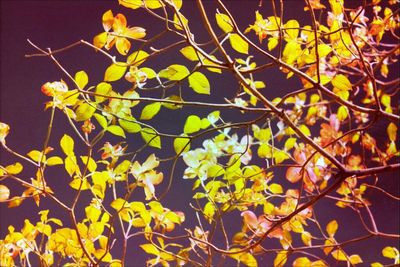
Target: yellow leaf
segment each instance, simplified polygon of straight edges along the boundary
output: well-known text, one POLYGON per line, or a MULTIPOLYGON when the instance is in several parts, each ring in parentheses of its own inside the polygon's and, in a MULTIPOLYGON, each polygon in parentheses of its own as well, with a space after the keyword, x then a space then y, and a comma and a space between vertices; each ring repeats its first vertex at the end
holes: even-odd
POLYGON ((190 148, 190 140, 191 139, 187 138, 178 137, 174 139, 174 144, 173 142, 174 149, 177 155, 183 152, 187 152, 190 148))
POLYGON ((333 86, 340 90, 344 91, 348 91, 352 89, 352 85, 348 78, 344 75, 342 74, 338 74, 333 78, 331 82, 333 86))
POLYGON ((78 190, 86 190, 90 189, 90 185, 88 181, 85 179, 83 179, 77 178, 72 180, 69 184, 73 189, 78 190))
POLYGON ((293 148, 296 143, 297 139, 293 137, 291 137, 287 139, 284 145, 285 151, 287 151, 293 148))
POLYGON ((51 157, 47 159, 46 163, 48 166, 52 166, 59 165, 63 164, 63 160, 59 157, 56 156, 52 157, 51 157))
POLYGON ((279 43, 278 38, 272 37, 268 39, 268 43, 267 46, 269 51, 272 51, 278 44, 279 43))
POLYGON ((143 109, 140 118, 142 120, 149 120, 153 118, 159 111, 161 107, 161 103, 160 102, 157 102, 146 105, 143 109))
POLYGON ((183 132, 187 134, 193 133, 199 131, 201 126, 201 120, 198 116, 194 115, 189 115, 185 123, 183 132))
POLYGON ((338 249, 339 250, 335 250, 331 252, 332 257, 339 261, 347 261, 347 259, 346 255, 342 250, 338 249))
POLYGON ((137 9, 139 8, 143 5, 142 0, 118 0, 119 4, 126 7, 133 9, 137 9))
POLYGON ((392 122, 388 125, 387 129, 387 133, 390 141, 394 142, 395 140, 396 142, 397 130, 397 126, 393 123, 392 122))
POLYGON ((304 244, 308 246, 311 246, 312 245, 311 238, 312 237, 310 233, 305 231, 306 232, 301 233, 301 238, 304 244))
MULTIPOLYGON (((121 66, 113 63, 107 68, 104 77, 104 81, 114 81, 118 80, 123 77, 126 71, 127 67, 125 66, 121 66)), ((124 64, 123 62, 122 64, 124 64)))
POLYGON ((158 256, 159 256, 160 252, 153 244, 143 244, 139 246, 146 252, 146 253, 151 254, 158 256))
POLYGON ((302 133, 307 136, 311 136, 311 133, 309 129, 306 125, 303 124, 302 126, 301 124, 299 128, 302 133))
POLYGON ((168 79, 174 81, 178 81, 183 79, 187 77, 190 73, 188 69, 185 66, 177 64, 173 64, 171 65, 165 69, 164 69, 159 72, 159 77, 168 79))
POLYGON ((157 148, 161 148, 161 139, 153 129, 149 128, 143 128, 140 133, 145 142, 150 146, 157 148))
POLYGON ((385 247, 382 251, 382 255, 387 258, 394 259, 399 256, 399 251, 394 247, 386 246, 388 247, 385 247))
POLYGON ((244 54, 248 54, 248 47, 249 47, 248 43, 237 34, 234 33, 229 36, 229 40, 231 45, 233 49, 240 53, 244 54))
POLYGON ((83 103, 79 105, 75 111, 76 115, 76 121, 81 122, 79 121, 84 121, 90 119, 96 110, 96 108, 91 105, 87 103, 83 103))
POLYGON ((60 141, 60 145, 63 151, 67 156, 72 155, 74 155, 74 141, 69 135, 65 134, 64 134, 60 141))
POLYGON ((146 52, 142 50, 139 50, 134 52, 130 55, 129 55, 127 59, 127 63, 131 65, 132 66, 138 66, 146 61, 146 60, 149 56, 150 55, 146 52))
POLYGON ((281 185, 276 183, 273 183, 268 186, 268 190, 274 194, 279 194, 283 193, 283 189, 281 185))
POLYGON ((349 258, 350 263, 354 265, 358 264, 363 263, 363 262, 360 256, 356 254, 352 255, 349 258))
POLYGON ((180 50, 181 54, 189 60, 194 61, 198 61, 199 59, 198 55, 195 49, 191 46, 187 46, 181 49, 180 50))
POLYGON ((195 72, 191 74, 188 79, 189 85, 196 93, 201 94, 205 94, 209 95, 210 93, 210 84, 206 76, 203 74, 199 72, 195 72))
POLYGON ((330 221, 326 227, 326 230, 330 237, 333 237, 335 234, 338 228, 338 224, 336 220, 331 220, 333 221, 330 221))
POLYGON ((337 117, 339 121, 344 121, 348 116, 348 112, 347 107, 343 106, 340 106, 338 109, 337 113, 337 117))
POLYGON ((324 253, 327 255, 333 250, 333 246, 329 246, 332 245, 333 245, 336 243, 330 239, 327 239, 324 244, 325 244, 326 247, 323 248, 324 253))
POLYGON ((6 168, 5 168, 7 173, 9 174, 16 175, 20 173, 23 169, 23 166, 18 162, 17 162, 14 164, 6 166, 6 168))
POLYGON ((100 103, 106 100, 108 98, 104 97, 109 95, 109 94, 112 90, 112 88, 110 84, 105 82, 101 82, 96 86, 95 93, 100 95, 95 95, 95 101, 98 103, 100 103))
POLYGON ((297 258, 293 263, 293 267, 310 267, 311 265, 311 261, 306 257, 299 257, 301 258, 297 258))
POLYGON ((125 138, 126 138, 126 136, 124 131, 121 126, 116 125, 112 125, 107 128, 107 131, 117 136, 119 136, 125 138))
POLYGON ((299 32, 299 23, 295 20, 289 20, 284 26, 286 30, 287 36, 289 36, 284 39, 291 40, 296 40, 297 37, 299 32))
POLYGON ((383 267, 383 265, 382 264, 378 262, 373 262, 375 263, 371 263, 371 267, 383 267))
POLYGON ((74 79, 80 90, 81 89, 82 89, 87 85, 88 81, 88 76, 85 71, 80 71, 76 73, 74 79))
POLYGON ((288 251, 285 251, 283 250, 279 252, 278 251, 277 255, 274 260, 274 267, 283 267, 285 264, 287 260, 287 257, 288 251))
POLYGON ((80 159, 81 157, 82 163, 86 166, 87 164, 87 167, 90 172, 94 172, 97 168, 97 165, 93 158, 85 156, 81 156, 80 159))
POLYGON ((8 134, 10 129, 9 125, 8 125, 4 123, 0 122, 0 142, 5 144, 5 139, 8 134))
POLYGON ((145 6, 151 9, 157 9, 162 7, 163 6, 161 1, 155 0, 143 0, 145 6))
POLYGON ((133 122, 120 119, 119 122, 120 125, 126 132, 131 133, 136 133, 140 132, 141 128, 140 124, 133 122))
POLYGON ((184 17, 179 11, 178 15, 179 13, 179 19, 178 17, 175 13, 173 19, 174 23, 174 27, 179 30, 181 30, 188 25, 188 21, 186 17, 184 17), (182 20, 182 24, 181 22, 182 20))
POLYGON ((103 32, 97 35, 93 38, 93 45, 98 48, 100 48, 104 47, 104 46, 107 42, 108 33, 107 32, 103 32))
POLYGON ((91 205, 92 206, 89 206, 85 207, 85 212, 86 216, 92 223, 97 222, 101 214, 101 210, 91 205))
POLYGON ((224 15, 226 14, 217 13, 216 16, 216 20, 218 25, 225 33, 229 33, 230 32, 233 30, 233 24, 229 17, 230 16, 224 15))

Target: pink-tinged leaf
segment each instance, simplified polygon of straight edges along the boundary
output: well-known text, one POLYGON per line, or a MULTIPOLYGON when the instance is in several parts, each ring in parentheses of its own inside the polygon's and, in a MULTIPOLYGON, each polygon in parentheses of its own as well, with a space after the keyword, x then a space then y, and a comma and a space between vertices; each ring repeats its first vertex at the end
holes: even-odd
POLYGON ((301 172, 301 167, 289 167, 287 170, 286 175, 286 179, 291 182, 294 183, 298 182, 302 177, 301 172))
POLYGON ((243 216, 244 223, 252 229, 256 229, 257 228, 259 223, 257 218, 255 214, 251 211, 243 211, 241 214, 242 218, 243 216))
POLYGON ((106 32, 110 30, 112 27, 114 21, 114 17, 112 12, 113 11, 109 10, 105 12, 102 17, 102 21, 103 27, 106 32))

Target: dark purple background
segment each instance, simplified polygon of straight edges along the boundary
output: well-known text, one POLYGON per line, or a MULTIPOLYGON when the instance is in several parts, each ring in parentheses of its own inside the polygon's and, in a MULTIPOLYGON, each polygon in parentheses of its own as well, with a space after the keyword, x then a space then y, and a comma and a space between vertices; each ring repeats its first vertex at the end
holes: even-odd
MULTIPOLYGON (((41 85, 48 81, 54 81, 66 78, 50 59, 44 57, 27 59, 23 55, 37 52, 26 42, 27 37, 42 48, 50 47, 56 49, 81 39, 91 41, 94 35, 102 31, 101 16, 106 10, 112 9, 114 13, 123 12, 127 17, 129 25, 145 27, 150 37, 162 28, 160 22, 144 14, 119 7, 116 1, 1 1, 1 73, 0 88, 1 97, 0 120, 11 126, 11 132, 7 139, 7 145, 23 154, 33 149, 41 150, 49 118, 49 112, 43 112, 44 102, 48 100, 40 91, 41 85)), ((89 84, 94 85, 102 80, 104 68, 111 63, 88 47, 79 46, 56 56, 71 73, 84 69, 89 75, 89 84)), ((362 225, 352 211, 335 208, 332 201, 324 201, 316 205, 316 212, 323 226, 332 219, 338 219, 339 224, 338 240, 345 240, 352 236, 359 236, 362 225)), ((184 165, 179 162, 171 191, 166 198, 166 206, 174 210, 187 210, 187 218, 184 227, 189 227, 195 223, 194 213, 188 207, 191 197, 191 181, 181 180, 184 165)), ((27 200, 18 209, 8 209, 5 204, 0 204, 0 239, 6 235, 8 225, 13 224, 17 230, 21 228, 26 217, 34 223, 40 218, 36 214, 38 209, 33 201, 27 200)), ((372 209, 377 219, 379 229, 384 232, 398 232, 399 207, 379 193, 371 198, 373 204, 372 209)), ((186 108, 179 112, 158 114, 153 124, 166 132, 175 133, 180 131, 187 115, 198 111, 192 108, 186 108)), ((212 97, 200 97, 200 101, 221 102, 223 97, 232 97, 237 89, 233 79, 210 74, 212 81, 212 97)), ((268 96, 282 95, 285 91, 298 89, 300 85, 296 79, 286 81, 283 75, 275 70, 265 72, 268 96)), ((254 21, 254 11, 258 9, 258 1, 230 1, 228 6, 243 28, 254 21)), ((386 243, 381 240, 369 240, 356 245, 354 251, 361 254, 365 262, 369 262, 382 259, 380 251, 386 243)), ((49 183, 59 195, 61 199, 70 199, 73 192, 67 184, 69 178, 64 174, 48 171, 51 176, 49 183)), ((51 144, 60 155, 58 141, 63 134, 67 133, 74 137, 74 133, 66 127, 64 115, 57 112, 51 144)), ((207 37, 196 12, 195 2, 185 6, 184 14, 191 19, 190 26, 194 32, 199 31, 203 32, 195 40, 207 41, 207 37)), ((285 20, 293 18, 303 21, 309 20, 308 13, 302 11, 303 1, 286 1, 285 20)), ((187 63, 178 53, 170 53, 161 60, 149 62, 156 70, 176 62, 187 63)), ((133 240, 131 245, 135 249, 128 249, 128 262, 142 263, 146 257, 134 243, 142 241, 133 240)), ((399 192, 399 179, 393 179, 396 174, 382 176, 383 187, 395 194, 399 192)), ((51 208, 50 216, 66 218, 62 210, 57 215, 58 208, 53 202, 43 199, 40 209, 51 208)), ((0 150, 1 165, 13 164, 16 159, 0 150)), ((271 15, 270 2, 266 1, 260 10, 264 17, 271 15)), ((140 147, 141 138, 131 137, 128 139, 130 147, 140 147)), ((241 119, 240 113, 225 113, 227 120, 237 121, 241 119)), ((22 177, 29 179, 34 173, 32 169, 27 168, 23 173, 22 177)), ((227 224, 238 230, 240 221, 230 221, 227 217, 227 224)), ((272 262, 273 254, 264 255, 265 262, 272 262)), ((200 110, 200 115, 207 115, 212 109, 200 110)), ((86 205, 91 200, 82 198, 82 206, 86 205)), ((20 188, 10 183, 10 189, 21 190, 20 188)), ((198 97, 186 92, 187 99, 198 97)), ((168 171, 168 165, 163 165, 164 170, 168 171)), ((172 153, 169 149, 165 158, 172 153)), ((352 246, 348 246, 349 251, 352 252, 352 246)), ((165 139, 165 148, 169 141, 165 139)), ((282 175, 275 179, 284 179, 282 175)), ((140 157, 145 158, 150 152, 140 157)), ((14 195, 23 192, 18 190, 14 195)), ((135 51, 134 43, 131 51, 135 51)), ((206 6, 212 6, 209 1, 206 6)), ((260 261, 260 266, 266 265, 260 261)), ((393 245, 398 241, 392 240, 393 245)))

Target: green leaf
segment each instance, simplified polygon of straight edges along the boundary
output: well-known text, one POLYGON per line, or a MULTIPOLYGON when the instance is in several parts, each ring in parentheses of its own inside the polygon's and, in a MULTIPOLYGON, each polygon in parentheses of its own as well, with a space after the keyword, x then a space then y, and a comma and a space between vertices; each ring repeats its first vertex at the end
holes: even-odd
POLYGON ((174 81, 178 81, 183 79, 189 75, 190 73, 188 69, 185 66, 177 64, 172 64, 174 65, 171 65, 165 69, 161 70, 159 73, 159 77, 168 79, 174 81))
POLYGON ((195 49, 191 46, 187 46, 181 49, 180 50, 181 54, 189 60, 194 61, 198 61, 199 59, 198 55, 195 49))
MULTIPOLYGON (((100 82, 96 87, 95 92, 96 94, 108 96, 109 94, 112 90, 112 86, 108 83, 104 82, 100 82)), ((107 98, 102 96, 99 96, 95 95, 95 101, 98 103, 104 102, 107 98)))
POLYGON ((88 81, 88 76, 85 71, 80 71, 76 73, 74 79, 79 88, 80 89, 84 88, 87 85, 88 81))
POLYGON ((249 46, 248 43, 237 34, 232 34, 229 36, 229 40, 231 45, 233 49, 240 53, 244 54, 248 54, 248 50, 249 46))
POLYGON ((79 105, 75 112, 76 114, 76 121, 84 121, 90 119, 96 110, 96 108, 91 105, 90 105, 87 103, 81 103, 83 104, 79 105))
POLYGON ((123 120, 120 119, 119 122, 120 125, 126 132, 131 133, 138 133, 141 129, 141 128, 140 124, 134 122, 123 120))
POLYGON ((216 16, 217 25, 226 33, 228 33, 232 31, 233 29, 233 24, 229 17, 230 16, 224 15, 226 14, 217 13, 216 16))
POLYGON ((190 115, 187 119, 185 123, 183 132, 186 134, 188 134, 196 132, 200 130, 201 126, 201 119, 196 115, 190 115))
POLYGON ((107 128, 107 131, 117 136, 123 137, 126 138, 125 132, 124 131, 120 126, 116 125, 112 125, 107 128))
POLYGON ((148 145, 157 148, 161 149, 161 139, 153 129, 149 128, 143 128, 141 132, 140 132, 143 139, 148 145))
POLYGON ((182 137, 178 137, 174 139, 174 144, 173 142, 174 149, 177 155, 183 152, 187 152, 190 148, 190 140, 191 139, 182 137))
POLYGON ((64 134, 60 141, 60 145, 63 151, 67 156, 72 155, 74 155, 74 141, 69 135, 65 134, 64 134))
POLYGON ((94 117, 102 128, 105 129, 109 126, 108 125, 106 118, 100 114, 96 113, 92 115, 94 116, 94 117))
POLYGON ((149 104, 143 108, 140 118, 142 120, 149 120, 153 118, 159 111, 161 107, 161 103, 160 102, 157 102, 149 104))
POLYGON ((206 76, 203 74, 199 72, 195 72, 191 74, 188 79, 189 83, 189 85, 196 93, 201 94, 210 94, 210 85, 208 80, 206 76))
MULTIPOLYGON (((115 81, 120 79, 121 78, 122 78, 126 71, 127 67, 125 66, 121 66, 113 63, 107 68, 104 77, 104 81, 115 81)), ((121 63, 124 64, 126 63, 121 63)))

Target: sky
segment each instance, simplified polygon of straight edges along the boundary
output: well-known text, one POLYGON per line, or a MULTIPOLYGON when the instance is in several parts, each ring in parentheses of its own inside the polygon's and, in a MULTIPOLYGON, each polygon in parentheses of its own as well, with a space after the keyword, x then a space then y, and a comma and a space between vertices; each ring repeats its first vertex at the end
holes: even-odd
MULTIPOLYGON (((1 3, 1 41, 0 108, 0 120, 12 126, 6 144, 24 154, 33 149, 41 149, 44 140, 50 113, 44 111, 44 102, 49 99, 40 92, 40 88, 46 81, 56 81, 66 78, 50 59, 43 57, 26 58, 24 55, 38 52, 27 42, 27 38, 39 47, 57 49, 82 39, 91 41, 94 35, 102 31, 101 15, 110 8, 115 13, 122 12, 129 15, 129 11, 118 6, 117 2, 105 1, 3 1, 1 3)), ((56 56, 72 74, 82 69, 88 72, 89 81, 97 81, 102 79, 104 69, 111 63, 88 47, 78 46, 56 56)), ((0 239, 6 234, 8 225, 12 224, 20 228, 25 218, 38 219, 37 213, 38 209, 33 202, 28 200, 19 209, 8 209, 1 203, 0 208, 0 239)), ((177 210, 187 208, 191 195, 191 182, 174 178, 172 193, 167 195, 166 201, 177 210)), ((243 29, 254 20, 254 13, 258 8, 258 1, 231 1, 230 5, 232 12, 238 19, 240 25, 243 29)), ((378 214, 393 214, 391 218, 378 218, 384 230, 395 231, 394 225, 399 222, 398 207, 384 200, 377 199, 377 204, 371 208, 378 214)), ((159 127, 173 132, 182 129, 184 117, 197 110, 188 108, 172 116, 168 113, 160 114, 154 122, 159 127)), ((301 85, 297 82, 287 83, 283 75, 276 71, 269 71, 267 82, 268 88, 273 88, 268 93, 271 98, 301 85)), ((222 79, 211 73, 212 85, 212 99, 221 99, 226 96, 232 97, 238 86, 229 78, 222 79)), ((127 16, 129 25, 146 27, 149 37, 163 26, 157 21, 137 12, 127 16)), ((57 113, 51 145, 57 147, 57 141, 65 133, 72 134, 71 130, 67 128, 62 114, 57 113)), ((50 182, 62 197, 69 198, 72 191, 61 182, 67 178, 54 171, 50 182)), ((357 232, 357 224, 352 213, 347 211, 342 213, 340 220, 346 224, 343 236, 357 232)), ((193 31, 203 31, 198 38, 206 40, 205 32, 195 11, 194 5, 189 5, 183 13, 191 14, 193 31)), ((289 1, 286 10, 287 19, 296 18, 301 21, 307 18, 297 16, 299 1, 289 1)), ((157 67, 165 66, 165 62, 184 63, 184 59, 173 54, 164 56, 162 61, 150 62, 157 67)), ((365 242, 366 257, 373 257, 381 244, 379 240, 365 242)), ((323 208, 326 203, 321 203, 320 219, 325 222, 336 217, 337 208, 324 212, 323 208)), ((16 159, 0 150, 0 161, 2 165, 14 163, 16 159)), ((133 263, 146 256, 139 251, 128 255, 133 263)), ((225 114, 230 120, 240 119, 241 113, 225 114)), ((57 210, 56 206, 50 201, 45 201, 44 207, 57 210)), ((387 188, 398 188, 399 183, 385 184, 387 188)), ((188 224, 196 218, 189 212, 187 219, 188 224)), ((183 171, 184 165, 180 161, 177 176, 183 171)), ((270 12, 269 7, 265 5, 260 9, 265 12, 270 12)), ((27 168, 23 174, 32 175, 32 169, 27 168)), ((211 111, 206 109, 199 112, 204 115, 211 111)), ((141 140, 132 138, 130 142, 134 143, 141 140)), ((238 222, 227 222, 237 227, 238 222)), ((187 92, 188 99, 195 96, 187 92)), ((55 214, 65 218, 65 214, 55 214)), ((206 3, 207 9, 212 7, 206 3)), ((200 100, 210 100, 201 97, 200 100)), ((10 186, 16 189, 15 185, 10 186)))

